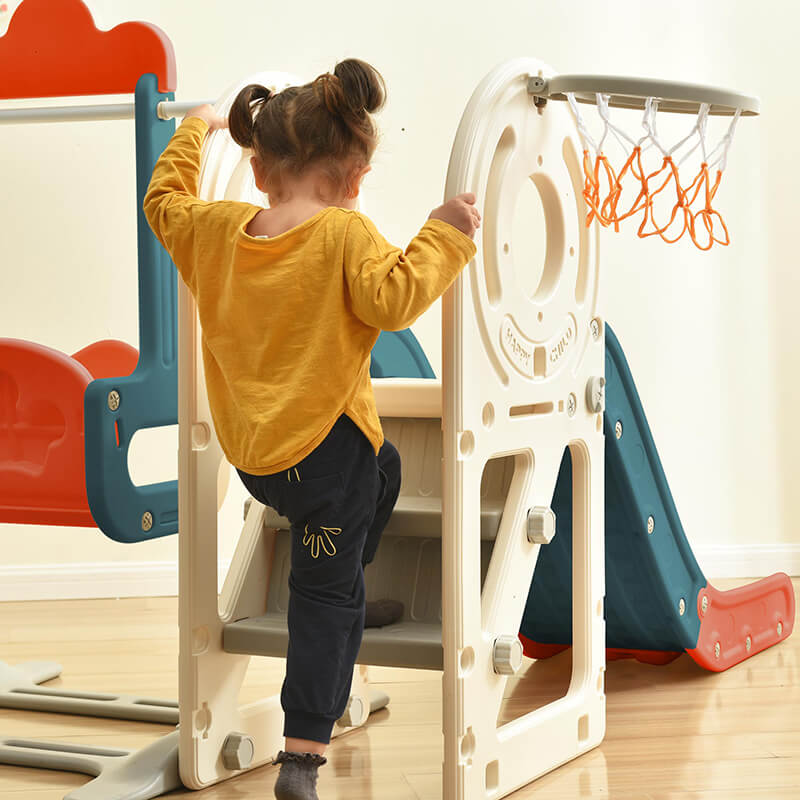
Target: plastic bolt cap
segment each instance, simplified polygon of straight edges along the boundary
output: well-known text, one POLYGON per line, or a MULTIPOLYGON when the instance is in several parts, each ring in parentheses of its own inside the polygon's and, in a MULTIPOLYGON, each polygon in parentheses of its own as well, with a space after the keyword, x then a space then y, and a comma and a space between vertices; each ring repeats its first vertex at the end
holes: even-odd
POLYGON ((549 544, 556 532, 556 517, 552 509, 545 507, 535 507, 529 510, 527 520, 527 533, 528 539, 531 543, 540 544, 549 544))
POLYGON ((254 742, 251 737, 243 733, 233 732, 227 736, 223 745, 222 754, 222 760, 226 769, 233 770, 239 770, 247 768, 253 762, 254 752, 254 742))
POLYGON ((605 411, 605 388, 606 382, 604 377, 600 376, 594 376, 589 379, 586 389, 586 402, 591 411, 595 413, 599 413, 605 411))
POLYGON ((367 714, 365 704, 360 696, 351 695, 344 713, 338 722, 343 727, 356 727, 362 724, 366 721, 367 714))
POLYGON ((509 635, 504 635, 497 638, 494 643, 493 660, 494 671, 498 674, 505 675, 512 675, 519 671, 522 665, 523 650, 521 642, 517 636, 509 635))

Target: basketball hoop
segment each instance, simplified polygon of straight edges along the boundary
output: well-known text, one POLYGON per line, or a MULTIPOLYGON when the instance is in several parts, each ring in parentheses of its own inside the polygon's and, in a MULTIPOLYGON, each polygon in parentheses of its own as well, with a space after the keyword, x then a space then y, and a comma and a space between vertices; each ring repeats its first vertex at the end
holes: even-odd
POLYGON ((621 222, 639 217, 638 237, 658 236, 668 243, 675 243, 686 233, 700 250, 708 250, 715 244, 729 245, 730 239, 727 224, 713 204, 726 166, 728 154, 739 117, 759 114, 759 101, 755 98, 714 87, 655 80, 612 76, 564 75, 551 78, 530 77, 528 87, 540 106, 549 99, 568 101, 583 143, 584 196, 587 206, 586 227, 596 220, 604 227, 613 226, 618 232, 621 222), (668 145, 659 134, 657 126, 658 111, 695 115, 692 127, 674 144, 668 145), (641 109, 642 135, 636 136, 611 119, 611 108, 641 109), (712 116, 731 116, 726 129, 713 146, 709 146, 708 119, 712 116), (599 136, 592 134, 579 106, 586 103, 595 105, 601 124, 599 136), (615 142, 623 151, 622 165, 615 168, 605 151, 608 142, 615 142), (699 166, 691 169, 687 162, 693 155, 699 158, 699 166), (689 177, 681 178, 680 169, 689 169, 689 177))

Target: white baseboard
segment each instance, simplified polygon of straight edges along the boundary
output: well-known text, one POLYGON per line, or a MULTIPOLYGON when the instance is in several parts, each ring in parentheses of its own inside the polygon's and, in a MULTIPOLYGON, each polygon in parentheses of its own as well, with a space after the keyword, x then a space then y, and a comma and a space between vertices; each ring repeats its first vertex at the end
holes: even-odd
MULTIPOLYGON (((176 596, 178 588, 178 566, 176 561, 158 562, 89 562, 85 563, 0 566, 0 601, 138 597, 176 596)), ((224 577, 230 564, 229 560, 219 564, 219 575, 224 577)))
POLYGON ((800 576, 800 544, 767 544, 761 545, 712 546, 699 547, 693 552, 706 577, 710 580, 717 578, 762 578, 777 572, 782 572, 794 577, 800 576))
MULTIPOLYGON (((0 566, 0 601, 17 601, 158 596, 173 596, 177 595, 178 577, 177 562, 96 562, 68 564, 0 566)), ((707 578, 761 578, 779 571, 794 576, 800 576, 800 544, 775 544, 771 545, 718 546, 701 547, 694 553, 707 578)), ((221 581, 230 564, 229 559, 218 566, 221 581)))

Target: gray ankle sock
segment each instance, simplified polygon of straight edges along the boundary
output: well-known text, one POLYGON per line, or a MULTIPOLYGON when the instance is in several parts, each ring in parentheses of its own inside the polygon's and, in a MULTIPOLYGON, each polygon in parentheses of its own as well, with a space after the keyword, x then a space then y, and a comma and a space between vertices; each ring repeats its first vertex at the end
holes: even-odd
POLYGON ((318 775, 318 767, 324 765, 328 759, 318 754, 310 753, 300 753, 280 751, 273 764, 281 764, 281 769, 274 788, 274 795, 277 800, 319 800, 316 790, 316 786, 318 775))

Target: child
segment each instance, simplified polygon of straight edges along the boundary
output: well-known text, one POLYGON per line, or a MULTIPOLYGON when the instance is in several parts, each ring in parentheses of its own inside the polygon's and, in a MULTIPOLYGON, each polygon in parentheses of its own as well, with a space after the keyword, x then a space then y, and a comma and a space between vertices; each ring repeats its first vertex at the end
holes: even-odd
MULTIPOLYGON (((251 162, 257 187, 269 197, 269 209, 233 201, 205 202, 197 198, 201 151, 207 131, 226 125, 208 105, 190 111, 156 165, 144 204, 146 217, 196 299, 202 330, 202 347, 210 408, 220 445, 251 495, 289 519, 292 535, 286 676, 281 693, 286 741, 274 795, 281 800, 316 800, 316 777, 335 722, 345 710, 365 622, 364 567, 371 562, 400 490, 400 459, 396 450, 383 436, 369 378, 370 352, 381 330, 405 329, 443 293, 476 251, 472 238, 481 221, 472 195, 459 195, 436 209, 405 251, 388 244, 368 218, 354 210, 363 176, 368 172, 378 136, 370 114, 383 106, 386 91, 381 77, 369 64, 349 58, 312 82, 274 94, 262 86, 248 85, 236 98, 227 121, 234 141, 253 152, 251 162)), ((379 607, 388 622, 403 610, 379 607)))

